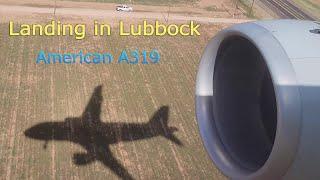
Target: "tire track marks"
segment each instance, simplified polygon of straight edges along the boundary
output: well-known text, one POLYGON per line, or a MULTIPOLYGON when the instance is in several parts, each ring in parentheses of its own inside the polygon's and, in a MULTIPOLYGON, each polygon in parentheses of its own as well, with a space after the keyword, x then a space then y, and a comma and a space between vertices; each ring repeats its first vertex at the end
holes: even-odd
POLYGON ((262 0, 260 1, 276 13, 282 18, 298 19, 303 20, 307 20, 316 21, 316 19, 299 8, 291 2, 287 0, 262 0))
MULTIPOLYGON (((18 63, 16 69, 18 73, 15 80, 15 85, 17 92, 16 92, 14 100, 15 104, 11 117, 12 117, 11 120, 10 124, 12 124, 8 134, 9 134, 9 153, 7 167, 6 176, 6 180, 9 180, 11 175, 13 156, 14 147, 14 143, 16 134, 17 116, 18 106, 18 102, 20 95, 21 77, 21 73, 22 67, 21 63, 18 63)), ((23 40, 22 38, 22 46, 23 47, 24 38, 23 40)), ((21 49, 23 49, 22 47, 21 49)))

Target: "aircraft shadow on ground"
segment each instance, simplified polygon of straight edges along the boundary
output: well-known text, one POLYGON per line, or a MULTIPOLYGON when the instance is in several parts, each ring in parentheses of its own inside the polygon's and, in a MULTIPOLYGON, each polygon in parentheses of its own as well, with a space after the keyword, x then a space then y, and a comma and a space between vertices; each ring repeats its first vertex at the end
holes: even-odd
POLYGON ((164 137, 176 144, 182 147, 182 143, 173 133, 178 130, 177 128, 168 126, 169 106, 161 106, 153 115, 149 121, 145 123, 105 123, 100 120, 101 108, 101 104, 103 100, 102 93, 102 85, 96 87, 83 114, 79 117, 68 117, 63 121, 55 122, 51 121, 37 124, 24 131, 25 136, 29 138, 44 141, 43 149, 47 148, 48 141, 69 141, 80 145, 88 152, 84 153, 75 153, 73 156, 73 160, 76 165, 86 165, 98 160, 111 170, 119 177, 123 179, 134 179, 125 168, 114 156, 109 147, 109 145, 118 143, 122 141, 132 141, 152 138, 158 136, 164 137))

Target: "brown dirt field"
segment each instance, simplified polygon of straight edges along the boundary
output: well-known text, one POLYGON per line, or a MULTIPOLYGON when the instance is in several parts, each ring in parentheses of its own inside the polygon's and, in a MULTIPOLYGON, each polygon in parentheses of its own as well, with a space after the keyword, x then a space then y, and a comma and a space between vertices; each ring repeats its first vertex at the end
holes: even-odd
MULTIPOLYGON (((79 117, 85 108, 93 91, 97 86, 102 85, 102 98, 101 119, 103 123, 133 123, 145 124, 160 107, 169 106, 169 126, 179 129, 174 134, 184 145, 179 146, 160 136, 138 141, 120 142, 107 146, 115 158, 134 179, 226 179, 210 160, 204 149, 200 139, 194 112, 194 90, 196 71, 202 51, 209 38, 225 25, 203 25, 202 37, 119 37, 116 32, 114 36, 97 38, 89 35, 85 40, 77 41, 72 37, 8 37, 7 23, 1 23, 0 28, 0 55, 1 59, 0 84, 0 179, 106 179, 114 179, 118 178, 111 168, 101 163, 104 159, 94 161, 86 165, 78 165, 74 163, 74 156, 87 152, 81 143, 74 143, 68 140, 77 135, 71 132, 76 131, 76 126, 73 126, 64 141, 54 140, 49 140, 45 148, 45 141, 29 138, 24 133, 30 128, 41 123, 61 123, 68 117, 79 117), (144 50, 157 49, 161 55, 161 63, 154 65, 102 64, 98 65, 36 64, 35 60, 39 50, 62 53, 83 51, 88 52, 110 52, 117 57, 122 49, 137 49, 144 50)), ((112 129, 115 133, 115 139, 122 140, 123 134, 119 124, 119 128, 112 129)), ((137 132, 130 130, 128 135, 132 136, 137 132)), ((148 129, 140 136, 148 136, 148 129)), ((150 127, 154 133, 160 129, 150 127)))
POLYGON ((320 5, 320 0, 310 0, 313 2, 320 5))

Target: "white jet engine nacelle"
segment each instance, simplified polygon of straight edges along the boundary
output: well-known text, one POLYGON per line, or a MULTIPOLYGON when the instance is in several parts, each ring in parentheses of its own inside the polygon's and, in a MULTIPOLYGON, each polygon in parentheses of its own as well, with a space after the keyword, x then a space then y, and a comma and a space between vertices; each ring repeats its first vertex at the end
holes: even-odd
POLYGON ((201 59, 196 85, 196 114, 202 139, 209 155, 218 168, 227 176, 234 179, 320 179, 320 24, 316 22, 292 20, 274 20, 253 22, 235 25, 218 33, 208 44, 201 59))

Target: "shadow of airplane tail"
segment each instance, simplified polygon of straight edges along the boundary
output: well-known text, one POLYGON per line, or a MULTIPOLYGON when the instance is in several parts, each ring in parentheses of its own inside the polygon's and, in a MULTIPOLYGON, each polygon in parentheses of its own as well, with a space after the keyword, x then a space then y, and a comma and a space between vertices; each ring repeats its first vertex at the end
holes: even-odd
POLYGON ((167 106, 162 106, 153 116, 150 120, 149 123, 152 129, 160 129, 164 130, 159 134, 162 136, 176 144, 180 146, 182 146, 183 145, 181 141, 173 134, 174 132, 178 131, 178 128, 174 127, 170 127, 168 126, 169 114, 169 107, 167 106))

